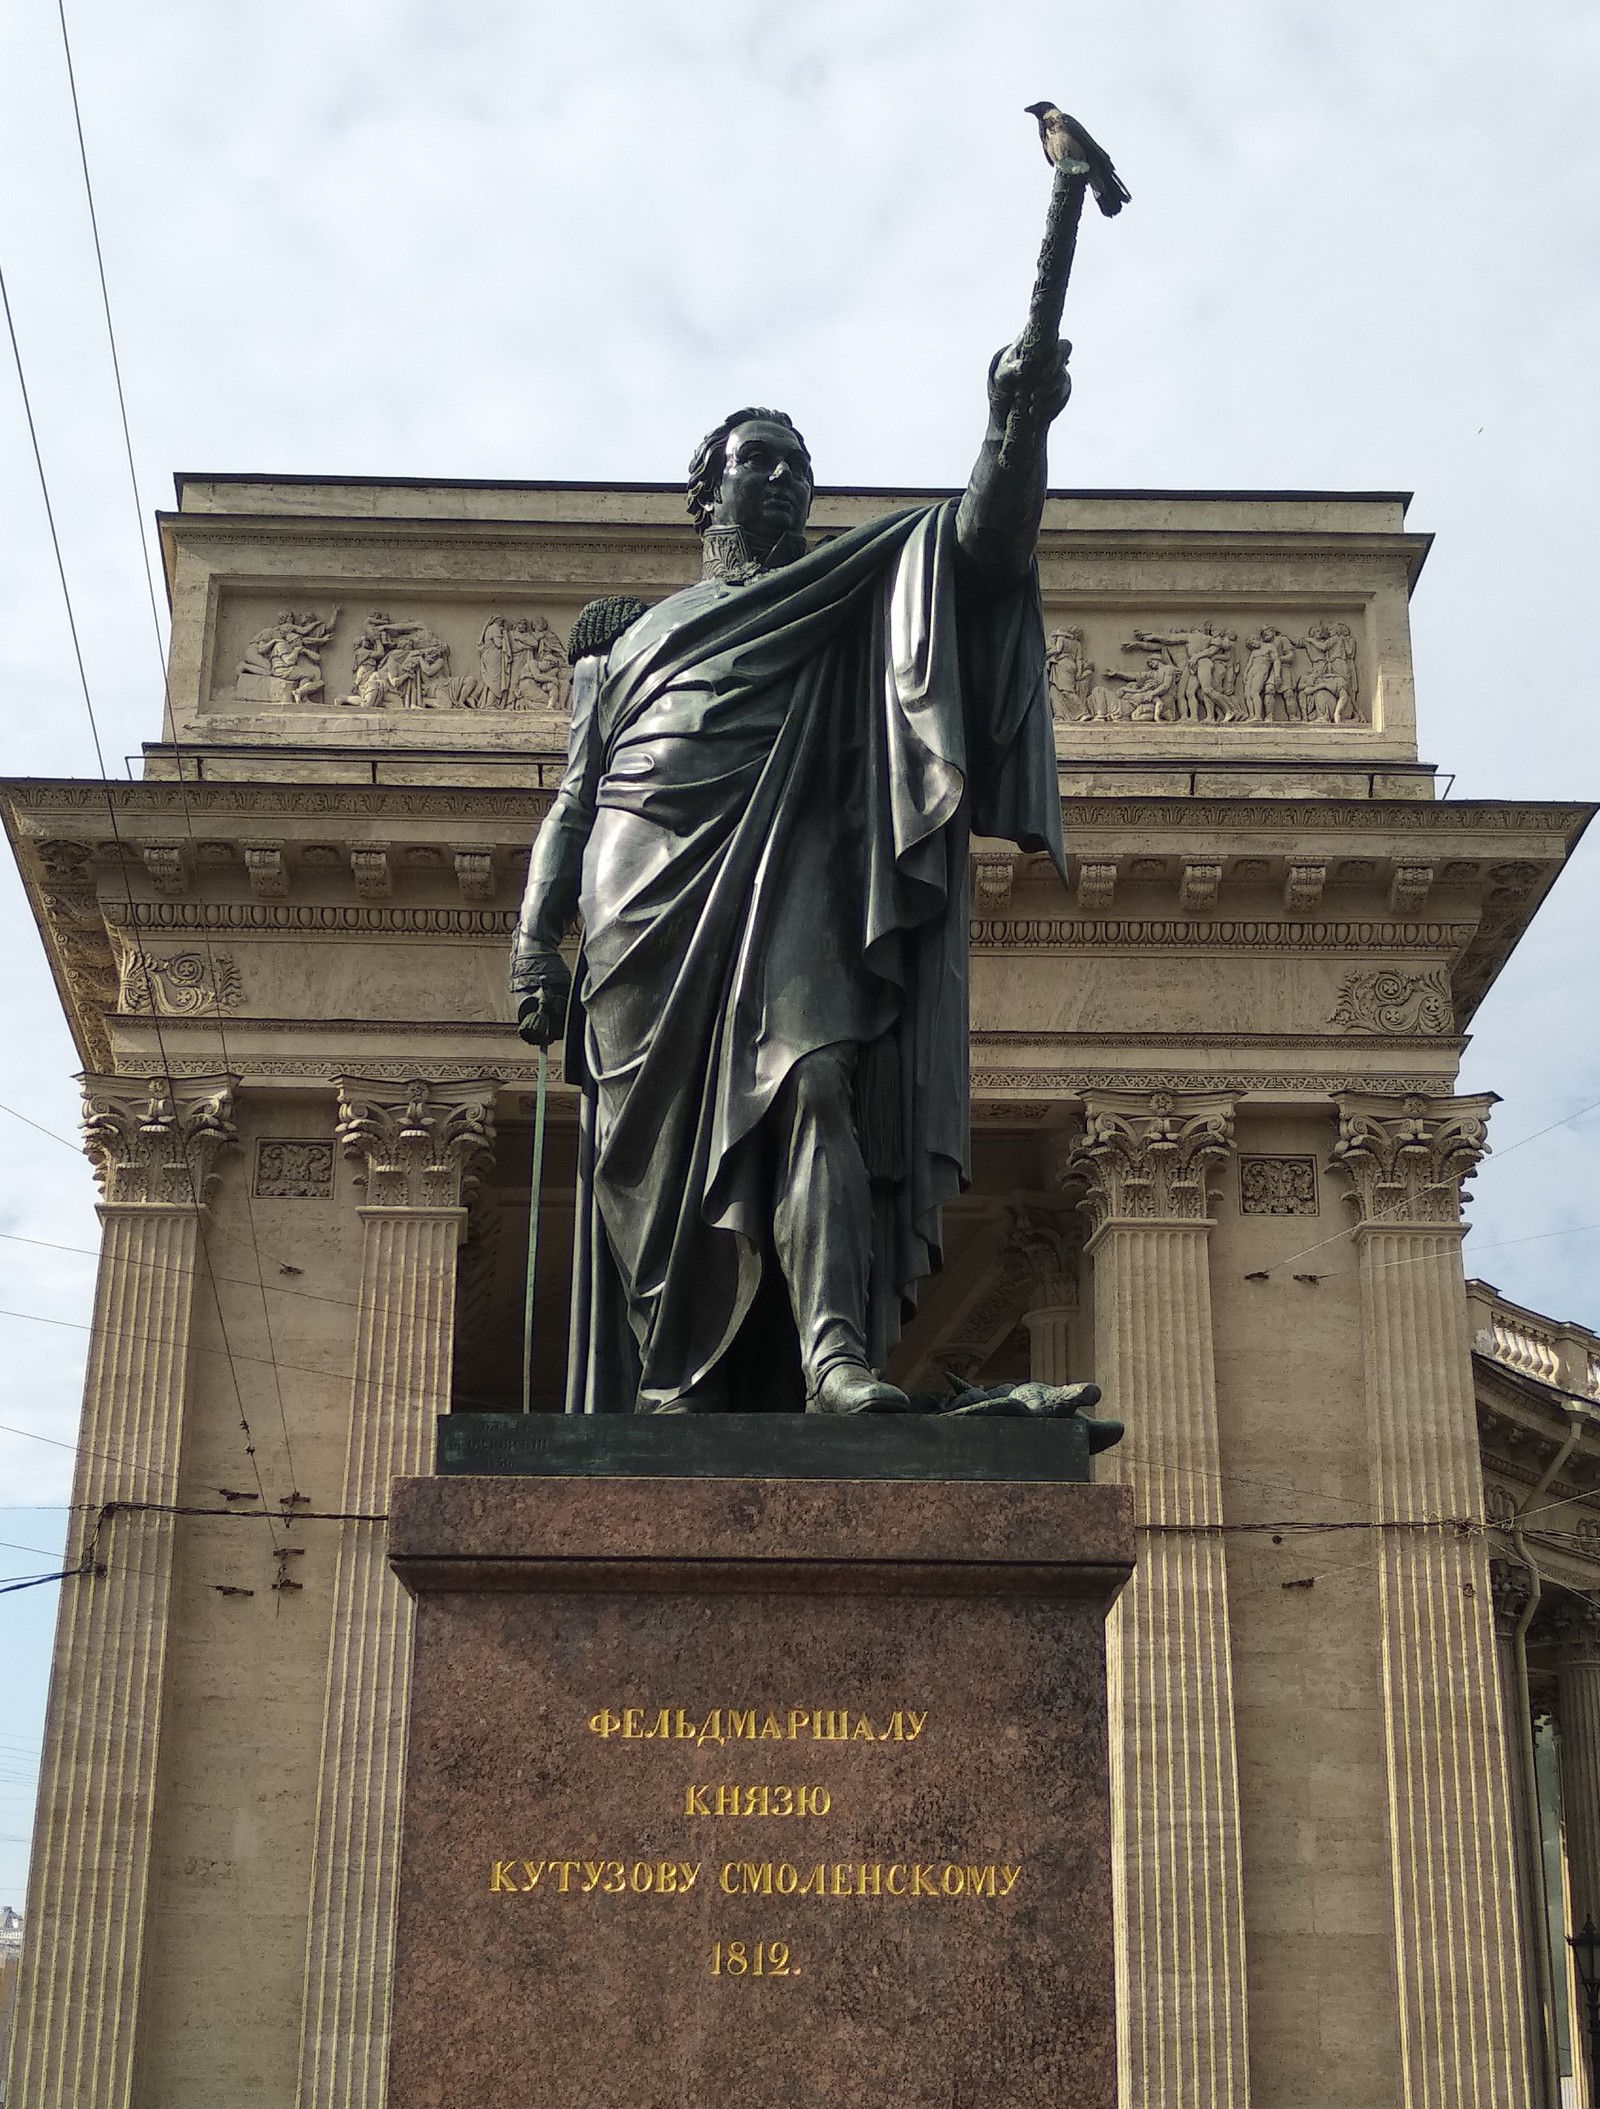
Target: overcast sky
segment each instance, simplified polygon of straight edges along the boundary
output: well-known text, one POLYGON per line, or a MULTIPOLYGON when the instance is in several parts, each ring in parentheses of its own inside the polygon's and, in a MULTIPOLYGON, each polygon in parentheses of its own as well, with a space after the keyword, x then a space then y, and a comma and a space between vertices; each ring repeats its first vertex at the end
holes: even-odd
MULTIPOLYGON (((1135 195, 1120 221, 1086 226, 1068 314, 1077 390, 1051 449, 1057 485, 1412 488, 1411 525, 1439 535, 1414 605, 1422 747, 1466 796, 1589 798, 1600 790, 1594 595, 1600 296, 1600 13, 1591 0, 1130 1, 1094 8, 1052 0, 450 0, 67 0, 146 519, 179 469, 541 478, 676 478, 698 434, 736 402, 776 401, 798 417, 825 482, 946 484, 964 479, 981 425, 985 361, 1022 320, 1047 183, 1024 103, 1048 94, 1107 142, 1135 195)), ((13 0, 0 14, 0 246, 110 767, 158 732, 160 685, 53 0, 13 0)), ((0 1328, 0 1421, 34 1436, 0 1435, 0 1576, 48 1570, 61 1543, 80 1378, 96 1238, 89 1173, 75 1149, 74 1056, 19 888, 0 874, 0 1099, 66 1142, 0 1114, 0 1232, 89 1250, 3 1244, 0 1328)), ((1536 1307, 1600 1325, 1600 1110, 1600 1034, 1592 933, 1600 889, 1598 829, 1479 1015, 1463 1085, 1499 1090, 1498 1157, 1480 1174, 1468 1268, 1536 1307)), ((8 775, 95 773, 14 374, 0 364, 0 682, 8 775)), ((0 1902, 19 1903, 55 1595, 45 1587, 0 1598, 0 1902)))

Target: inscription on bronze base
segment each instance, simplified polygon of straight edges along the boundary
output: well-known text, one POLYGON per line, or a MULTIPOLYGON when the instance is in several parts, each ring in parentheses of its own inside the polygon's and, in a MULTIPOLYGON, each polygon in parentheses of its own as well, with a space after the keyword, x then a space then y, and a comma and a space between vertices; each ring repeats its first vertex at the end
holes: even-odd
POLYGON ((1115 2097, 1104 1659, 1104 1613, 1132 1567, 1132 1525, 1122 1489, 1069 1483, 450 1477, 395 1486, 390 1557, 418 1603, 394 1993, 389 2109, 479 2109, 488 2102, 568 2109, 953 2109, 1112 2109, 1115 2097))

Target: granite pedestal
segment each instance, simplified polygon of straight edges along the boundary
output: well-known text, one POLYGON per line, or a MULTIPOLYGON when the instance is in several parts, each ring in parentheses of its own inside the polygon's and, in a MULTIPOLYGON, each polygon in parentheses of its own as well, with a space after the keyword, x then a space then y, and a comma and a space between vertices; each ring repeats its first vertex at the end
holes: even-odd
POLYGON ((465 1475, 442 1443, 447 1475, 395 1483, 389 1556, 417 1603, 388 2101, 396 2109, 1076 2109, 1112 2109, 1116 2097, 1104 1616, 1133 1567, 1133 1532, 1125 1490, 1083 1483, 1083 1450, 1066 1423, 843 1424, 809 1436, 801 1418, 764 1434, 733 1417, 622 1431, 573 1422, 510 1439, 495 1476, 465 1475))

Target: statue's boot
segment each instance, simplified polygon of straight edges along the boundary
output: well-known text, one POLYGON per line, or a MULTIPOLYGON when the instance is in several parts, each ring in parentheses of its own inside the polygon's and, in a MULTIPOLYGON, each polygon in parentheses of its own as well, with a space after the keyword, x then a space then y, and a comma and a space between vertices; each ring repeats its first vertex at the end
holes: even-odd
POLYGON ((827 1368, 807 1403, 807 1412, 840 1415, 849 1415, 871 1412, 905 1412, 910 1410, 910 1400, 904 1392, 882 1380, 865 1364, 837 1360, 827 1368))

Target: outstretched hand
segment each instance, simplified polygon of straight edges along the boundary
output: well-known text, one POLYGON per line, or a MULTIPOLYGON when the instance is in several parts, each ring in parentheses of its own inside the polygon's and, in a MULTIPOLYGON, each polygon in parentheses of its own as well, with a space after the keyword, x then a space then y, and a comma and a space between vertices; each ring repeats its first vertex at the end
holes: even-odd
POLYGON ((1005 347, 991 363, 988 384, 990 415, 996 427, 1003 430, 1013 406, 1019 402, 1041 432, 1063 411, 1072 390, 1068 366, 1071 344, 1062 338, 1053 347, 1046 345, 1031 354, 1020 348, 1020 339, 1005 347))

